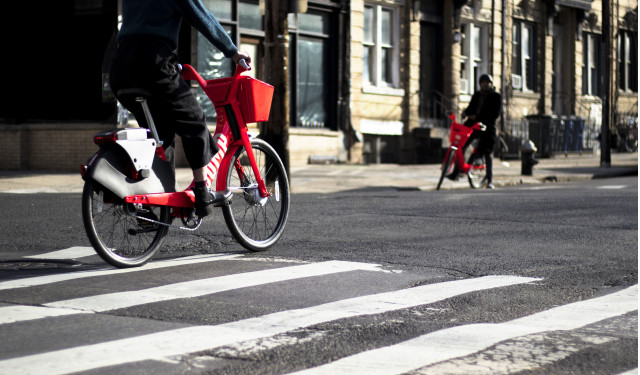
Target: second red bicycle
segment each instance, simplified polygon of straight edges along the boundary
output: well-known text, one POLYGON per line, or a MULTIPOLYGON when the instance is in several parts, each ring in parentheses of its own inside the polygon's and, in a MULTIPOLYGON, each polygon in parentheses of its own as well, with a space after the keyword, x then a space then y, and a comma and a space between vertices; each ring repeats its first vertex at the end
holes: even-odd
POLYGON ((455 114, 451 114, 449 117, 452 121, 450 136, 450 145, 446 153, 443 161, 441 174, 436 189, 439 190, 445 178, 457 179, 458 177, 466 174, 471 188, 481 188, 486 181, 486 166, 484 157, 477 148, 480 139, 474 139, 465 149, 465 145, 474 131, 486 131, 486 126, 481 123, 477 123, 470 127, 464 125, 456 122, 455 114))

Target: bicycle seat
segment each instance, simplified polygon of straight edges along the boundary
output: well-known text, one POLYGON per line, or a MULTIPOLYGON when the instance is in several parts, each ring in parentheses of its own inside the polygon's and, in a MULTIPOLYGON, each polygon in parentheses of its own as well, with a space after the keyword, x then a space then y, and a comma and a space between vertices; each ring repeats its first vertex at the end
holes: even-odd
POLYGON ((134 100, 138 98, 143 98, 147 99, 151 97, 151 93, 144 89, 137 87, 133 87, 131 88, 127 88, 118 90, 116 96, 124 100, 134 100))

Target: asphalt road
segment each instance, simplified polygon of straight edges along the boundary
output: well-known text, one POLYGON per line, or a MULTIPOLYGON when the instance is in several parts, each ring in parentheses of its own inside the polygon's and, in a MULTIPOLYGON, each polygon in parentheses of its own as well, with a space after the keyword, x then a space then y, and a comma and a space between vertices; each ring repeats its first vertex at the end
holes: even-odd
POLYGON ((142 373, 282 374, 308 369, 308 373, 435 373, 620 374, 637 370, 638 189, 637 176, 545 185, 528 185, 490 190, 403 191, 389 187, 324 194, 294 194, 286 233, 276 247, 262 253, 247 253, 231 238, 220 215, 208 219, 194 235, 173 231, 162 252, 147 266, 125 272, 115 271, 92 254, 81 223, 79 194, 0 194, 3 213, 0 230, 0 374, 75 372, 102 374, 142 373))

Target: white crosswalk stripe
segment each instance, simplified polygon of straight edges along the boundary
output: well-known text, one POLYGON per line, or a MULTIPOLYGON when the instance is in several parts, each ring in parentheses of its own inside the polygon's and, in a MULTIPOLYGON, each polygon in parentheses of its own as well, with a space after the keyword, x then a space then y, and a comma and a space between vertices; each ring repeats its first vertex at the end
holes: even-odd
POLYGON ((196 297, 236 289, 301 278, 344 272, 360 270, 376 271, 380 269, 378 265, 362 263, 337 261, 326 262, 309 264, 216 277, 173 284, 142 290, 107 294, 49 303, 44 305, 50 307, 65 308, 98 312, 112 310, 150 303, 172 300, 172 299, 196 297))
POLYGON ((81 311, 63 308, 55 308, 36 306, 30 306, 16 305, 12 306, 0 307, 0 324, 14 323, 24 321, 46 318, 51 317, 84 313, 92 313, 89 311, 81 311))
POLYGON ((73 313, 100 312, 177 299, 196 297, 236 289, 301 278, 332 274, 342 272, 361 270, 376 271, 380 270, 379 266, 372 264, 336 261, 329 261, 320 263, 300 265, 217 277, 172 284, 141 290, 106 294, 48 303, 41 307, 31 307, 26 315, 24 309, 19 306, 0 307, 0 321, 15 322, 73 313))
MULTIPOLYGON (((4 281, 0 283, 0 290, 4 290, 31 287, 65 281, 87 278, 129 273, 186 265, 225 260, 237 259, 241 257, 239 254, 214 254, 210 255, 200 255, 168 260, 156 260, 141 267, 121 269, 111 268, 106 268, 43 276, 4 281)), ((41 255, 36 257, 43 260, 46 255, 41 255)), ((69 259, 68 258, 57 258, 59 259, 69 259)))
POLYGON ((353 298, 301 309, 291 310, 214 326, 198 326, 146 335, 92 345, 68 349, 1 361, 0 367, 13 374, 32 373, 45 370, 50 373, 68 373, 145 360, 185 354, 226 345, 236 342, 270 336, 308 326, 330 321, 364 315, 378 314, 431 303, 469 292, 533 282, 540 279, 511 276, 488 276, 483 278, 461 280, 421 286, 398 291, 353 298))
POLYGON ((42 254, 30 256, 26 256, 25 258, 36 259, 73 259, 90 256, 96 255, 95 250, 91 247, 73 247, 64 249, 42 254))
MULTIPOLYGON (((60 374, 95 370, 110 366, 129 365, 147 360, 160 361, 165 365, 175 364, 197 352, 216 349, 233 357, 234 350, 249 352, 253 355, 285 346, 294 347, 300 343, 295 333, 311 329, 320 324, 411 309, 470 293, 540 282, 540 278, 512 276, 487 276, 475 278, 435 283, 387 292, 370 294, 213 325, 186 326, 182 324, 162 325, 158 322, 151 322, 154 329, 130 333, 123 331, 118 335, 82 344, 73 343, 36 350, 18 357, 9 355, 0 361, 0 374, 60 374)), ((610 319, 621 319, 628 325, 637 321, 637 316, 628 314, 638 310, 638 289, 636 285, 608 295, 556 307, 506 322, 469 324, 438 330, 396 344, 354 354, 332 362, 300 371, 295 374, 334 374, 349 373, 386 374, 468 373, 505 374, 529 369, 537 363, 552 363, 583 349, 612 342, 616 339, 590 332, 584 327, 610 319), (558 337, 564 339, 561 352, 555 351, 547 356, 541 343, 558 337), (534 361, 521 349, 532 343, 540 349, 534 361), (510 363, 499 360, 499 350, 511 359, 510 363), (482 353, 486 353, 492 360, 483 360, 482 353), (514 355, 520 349, 521 357, 514 355)), ((351 272, 373 275, 391 274, 375 264, 339 261, 313 263, 290 262, 280 267, 187 281, 138 290, 110 293, 57 301, 35 306, 8 304, 0 307, 0 327, 21 327, 25 324, 55 324, 57 320, 69 322, 68 315, 92 314, 179 299, 207 296, 240 288, 261 287, 271 283, 335 276, 337 280, 344 274, 351 272)), ((54 283, 217 261, 240 262, 277 261, 273 259, 247 258, 233 254, 197 256, 153 262, 142 268, 89 270, 0 282, 0 291, 41 286, 54 283)), ((74 258, 88 254, 87 248, 70 248, 46 254, 48 259, 74 258)), ((100 316, 114 322, 126 317, 103 314, 83 319, 88 322, 100 316)), ((323 340, 323 334, 306 336, 307 340, 323 340)), ((637 368, 623 374, 637 374, 637 368)))
POLYGON ((325 374, 351 374, 358 371, 373 375, 378 374, 400 374, 432 364, 473 353, 504 340, 546 331, 575 329, 601 320, 634 311, 638 309, 638 285, 601 297, 562 306, 504 323, 464 325, 438 331, 395 345, 365 352, 321 366, 295 373, 300 375, 325 374))

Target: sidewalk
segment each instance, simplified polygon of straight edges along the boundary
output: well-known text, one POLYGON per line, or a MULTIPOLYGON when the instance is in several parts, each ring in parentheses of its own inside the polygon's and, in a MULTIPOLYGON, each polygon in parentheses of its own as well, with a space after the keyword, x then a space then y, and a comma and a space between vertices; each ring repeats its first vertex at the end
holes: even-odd
MULTIPOLYGON (((389 187, 412 190, 435 190, 440 174, 440 164, 416 165, 398 165, 394 164, 364 165, 330 164, 326 165, 308 165, 291 167, 291 177, 292 193, 328 193, 372 187, 389 187)), ((501 161, 497 158, 494 162, 494 184, 498 190, 502 186, 525 184, 535 184, 584 180, 622 176, 637 175, 638 167, 638 153, 629 154, 611 154, 611 168, 600 168, 600 155, 571 155, 567 157, 563 155, 548 159, 543 159, 533 168, 533 176, 521 176, 521 164, 520 160, 501 161)), ((65 173, 26 171, 12 171, 0 170, 0 192, 21 193, 78 193, 82 191, 83 181, 78 173, 65 173)), ((181 168, 176 171, 179 187, 186 187, 191 180, 191 172, 187 169, 181 168)), ((445 180, 440 189, 470 188, 466 178, 462 177, 456 182, 445 180)))

